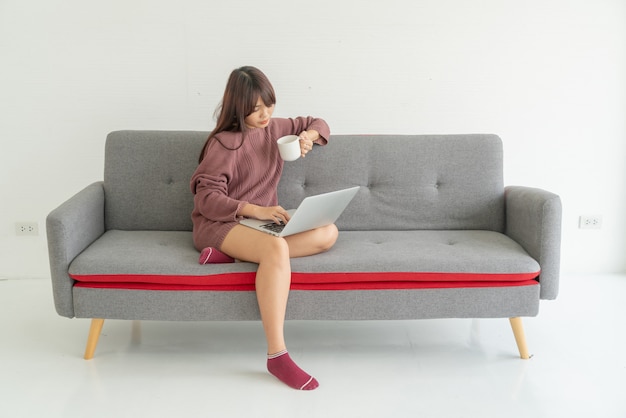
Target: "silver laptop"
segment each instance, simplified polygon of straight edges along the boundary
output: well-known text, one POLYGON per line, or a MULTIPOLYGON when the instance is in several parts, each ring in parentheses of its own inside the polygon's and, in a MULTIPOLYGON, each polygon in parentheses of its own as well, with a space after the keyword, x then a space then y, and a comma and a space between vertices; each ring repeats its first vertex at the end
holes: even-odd
POLYGON ((240 221, 240 223, 249 227, 280 237, 284 237, 328 225, 335 222, 359 190, 360 186, 307 197, 302 201, 297 209, 289 210, 290 220, 285 224, 277 224, 274 222, 247 218, 240 221))

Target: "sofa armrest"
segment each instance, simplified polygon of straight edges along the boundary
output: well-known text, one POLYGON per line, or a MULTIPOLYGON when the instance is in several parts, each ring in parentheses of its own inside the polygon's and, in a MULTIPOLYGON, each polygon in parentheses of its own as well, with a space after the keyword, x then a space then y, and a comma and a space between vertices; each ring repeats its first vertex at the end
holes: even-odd
POLYGON ((73 259, 105 232, 104 217, 104 193, 103 182, 97 182, 90 185, 63 203, 49 214, 46 219, 46 224, 49 259, 55 307, 59 315, 72 318, 74 313, 72 290, 74 281, 68 274, 68 268, 73 259))
POLYGON ((562 210, 561 201, 558 195, 544 190, 520 186, 507 186, 505 190, 505 199, 506 221, 505 234, 521 245, 539 263, 541 270, 539 281, 541 285, 540 299, 554 299, 558 296, 559 282, 561 231, 561 220, 562 210))

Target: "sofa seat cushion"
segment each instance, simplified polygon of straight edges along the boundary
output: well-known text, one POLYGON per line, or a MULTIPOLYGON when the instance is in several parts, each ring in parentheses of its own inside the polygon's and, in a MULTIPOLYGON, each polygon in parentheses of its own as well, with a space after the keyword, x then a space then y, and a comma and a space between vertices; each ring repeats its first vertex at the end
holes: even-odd
MULTIPOLYGON (((490 231, 341 231, 337 243, 330 251, 310 257, 292 259, 292 289, 304 290, 393 289, 447 287, 482 287, 538 285, 539 265, 518 244, 503 234, 490 231)), ((72 261, 69 270, 70 277, 77 281, 76 286, 89 287, 165 290, 253 290, 257 264, 244 262, 203 265, 198 264, 199 253, 192 245, 191 231, 131 231, 109 230, 72 261)))

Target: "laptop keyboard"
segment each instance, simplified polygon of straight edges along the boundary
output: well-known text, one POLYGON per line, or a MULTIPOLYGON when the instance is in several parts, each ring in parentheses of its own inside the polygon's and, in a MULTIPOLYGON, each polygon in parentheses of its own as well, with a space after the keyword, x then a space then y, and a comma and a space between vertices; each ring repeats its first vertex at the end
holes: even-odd
POLYGON ((279 233, 284 229, 285 225, 285 224, 268 223, 268 224, 261 225, 262 228, 269 230, 273 232, 279 233))

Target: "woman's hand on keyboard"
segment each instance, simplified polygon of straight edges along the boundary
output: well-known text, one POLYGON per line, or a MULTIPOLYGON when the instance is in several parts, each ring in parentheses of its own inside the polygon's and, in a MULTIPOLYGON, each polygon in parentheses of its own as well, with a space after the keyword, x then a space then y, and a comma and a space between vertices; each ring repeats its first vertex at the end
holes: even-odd
POLYGON ((268 220, 272 221, 277 224, 286 224, 290 218, 289 213, 285 209, 280 206, 273 206, 271 207, 259 207, 258 212, 257 219, 264 220, 268 220))
POLYGON ((237 214, 239 216, 261 220, 268 220, 278 224, 283 223, 285 224, 289 221, 290 217, 289 213, 283 208, 279 206, 264 207, 248 203, 241 208, 237 214))

